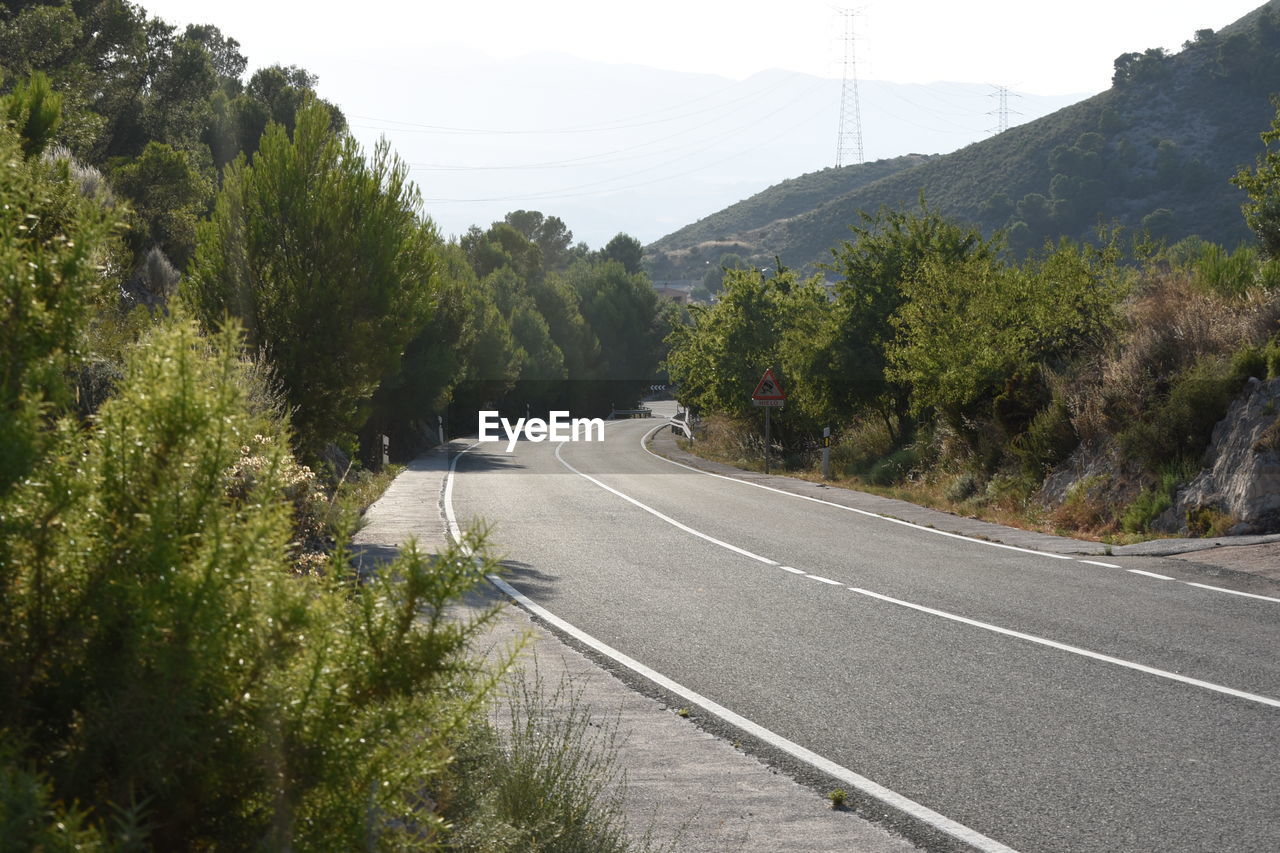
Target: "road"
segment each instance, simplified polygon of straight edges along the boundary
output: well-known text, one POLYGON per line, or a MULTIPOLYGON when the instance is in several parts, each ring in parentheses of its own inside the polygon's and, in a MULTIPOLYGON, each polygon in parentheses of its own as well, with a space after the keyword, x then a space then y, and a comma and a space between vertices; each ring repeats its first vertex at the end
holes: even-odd
POLYGON ((508 583, 538 604, 613 648, 784 738, 1017 851, 1280 851, 1280 600, 1234 595, 1124 571, 1134 566, 1160 574, 1160 562, 1116 558, 1111 567, 949 536, 683 468, 650 453, 641 445, 654 420, 610 422, 604 442, 521 443, 508 455, 503 444, 481 444, 458 458, 450 502, 459 521, 478 518, 492 524, 491 543, 506 558, 508 583))

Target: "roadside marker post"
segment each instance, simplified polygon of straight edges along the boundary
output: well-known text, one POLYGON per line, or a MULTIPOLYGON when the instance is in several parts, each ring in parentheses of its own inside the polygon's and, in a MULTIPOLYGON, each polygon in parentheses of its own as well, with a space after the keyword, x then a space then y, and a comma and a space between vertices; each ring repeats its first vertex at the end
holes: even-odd
POLYGON ((823 432, 822 457, 822 477, 825 481, 831 479, 830 457, 831 431, 831 427, 824 427, 823 432))
POLYGON ((773 407, 780 407, 784 405, 787 396, 774 374, 772 368, 767 368, 752 394, 752 404, 765 407, 764 473, 769 474, 769 456, 771 436, 771 411, 773 407))

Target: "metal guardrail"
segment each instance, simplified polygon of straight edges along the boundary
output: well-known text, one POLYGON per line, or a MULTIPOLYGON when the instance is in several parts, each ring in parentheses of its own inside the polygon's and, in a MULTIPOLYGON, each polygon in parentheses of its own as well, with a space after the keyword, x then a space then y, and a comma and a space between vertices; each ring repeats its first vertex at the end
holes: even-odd
POLYGON ((652 410, 646 407, 642 407, 638 409, 622 409, 624 410, 613 409, 608 420, 614 420, 622 418, 645 418, 654 416, 652 410))
POLYGON ((668 422, 673 431, 678 430, 683 433, 688 440, 693 441, 694 437, 688 417, 687 410, 684 418, 676 417, 669 418, 668 422))

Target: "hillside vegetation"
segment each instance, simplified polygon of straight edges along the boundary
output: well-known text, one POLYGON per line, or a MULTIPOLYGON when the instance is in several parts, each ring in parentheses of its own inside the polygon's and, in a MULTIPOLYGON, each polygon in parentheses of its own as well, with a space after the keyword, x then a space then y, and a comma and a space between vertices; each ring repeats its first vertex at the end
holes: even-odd
MULTIPOLYGON (((728 269, 717 301, 690 309, 690 321, 671 332, 667 367, 681 401, 704 415, 708 427, 695 448, 752 467, 763 454, 760 411, 750 404, 750 390, 766 367, 772 367, 789 393, 785 409, 773 414, 774 449, 793 471, 812 472, 819 434, 828 426, 837 438, 832 454, 836 476, 862 487, 892 489, 909 499, 1056 530, 1111 538, 1147 535, 1157 528, 1216 534, 1280 528, 1280 517, 1245 507, 1237 518, 1213 496, 1187 508, 1180 518, 1162 518, 1180 489, 1198 472, 1215 426, 1250 381, 1280 378, 1280 105, 1261 139, 1265 152, 1232 178, 1246 203, 1232 214, 1256 235, 1256 244, 1231 251, 1201 240, 1135 247, 1137 264, 1122 264, 1123 248, 1114 230, 1097 246, 1064 239, 1019 260, 1004 250, 1003 235, 986 238, 978 228, 949 219, 923 201, 916 210, 863 214, 834 252, 829 269, 838 276, 832 300, 816 276, 805 280, 794 270, 728 269)), ((1280 414, 1248 451, 1269 466, 1280 414)))
POLYGON ((912 154, 859 165, 826 169, 783 182, 658 240, 646 248, 655 278, 675 278, 683 270, 691 269, 694 262, 702 264, 706 256, 723 252, 757 252, 759 247, 743 241, 743 236, 752 232, 763 223, 779 223, 808 212, 831 199, 848 194, 889 176, 923 163, 930 157, 912 154))
POLYGON ((837 185, 802 212, 784 203, 785 197, 806 198, 812 175, 785 182, 658 241, 647 249, 652 269, 674 278, 717 260, 727 244, 757 267, 770 265, 775 256, 794 268, 825 261, 863 212, 911 209, 922 193, 941 216, 976 225, 988 234, 1006 228, 1010 248, 1021 254, 1062 237, 1090 239, 1099 225, 1119 225, 1170 243, 1192 235, 1233 247, 1248 236, 1237 212, 1244 197, 1227 180, 1258 153, 1257 132, 1271 116, 1269 97, 1280 74, 1280 4, 1274 0, 1220 32, 1201 30, 1190 36, 1183 49, 1172 56, 1157 48, 1123 55, 1116 60, 1113 86, 1106 92, 958 151, 901 168, 849 189, 837 185), (714 224, 712 235, 702 224, 714 224))

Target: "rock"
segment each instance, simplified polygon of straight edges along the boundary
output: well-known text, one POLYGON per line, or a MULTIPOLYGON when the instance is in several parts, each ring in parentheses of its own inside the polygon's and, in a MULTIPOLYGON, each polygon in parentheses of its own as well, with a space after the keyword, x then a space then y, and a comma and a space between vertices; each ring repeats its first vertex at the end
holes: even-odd
POLYGON ((1099 442, 1081 445, 1049 475, 1037 493, 1037 499, 1047 507, 1058 507, 1074 492, 1086 490, 1090 500, 1100 505, 1123 506, 1132 501, 1142 489, 1143 477, 1140 468, 1124 456, 1114 438, 1108 437, 1099 442))
POLYGON ((1264 382, 1252 379, 1239 397, 1233 401, 1225 418, 1215 426, 1205 458, 1205 467, 1187 486, 1179 490, 1174 505, 1157 519, 1155 527, 1170 532, 1204 534, 1203 530, 1190 529, 1208 514, 1219 513, 1235 521, 1228 533, 1262 533, 1280 529, 1280 378, 1264 382))

